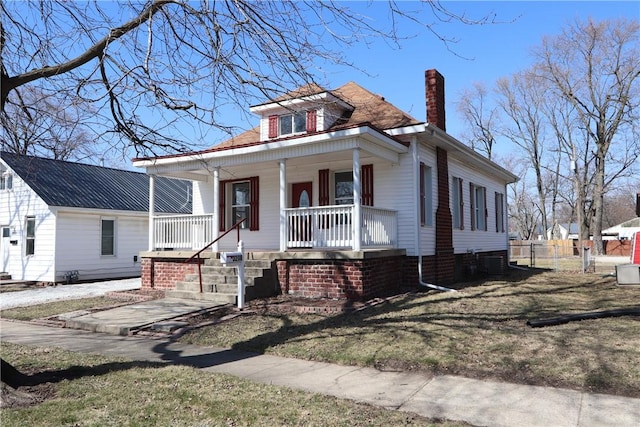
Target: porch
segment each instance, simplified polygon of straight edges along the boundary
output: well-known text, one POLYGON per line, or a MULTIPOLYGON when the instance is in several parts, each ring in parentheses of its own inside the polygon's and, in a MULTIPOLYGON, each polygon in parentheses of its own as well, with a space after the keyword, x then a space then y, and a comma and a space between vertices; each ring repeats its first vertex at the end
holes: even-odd
MULTIPOLYGON (((280 217, 280 242, 284 242, 284 250, 311 249, 332 250, 392 249, 397 248, 397 211, 369 206, 343 205, 282 209, 280 217)), ((193 215, 153 216, 151 227, 152 232, 150 246, 154 250, 170 250, 174 251, 199 250, 214 240, 218 234, 218 225, 215 214, 193 215)), ((220 248, 215 243, 214 252, 220 248)), ((278 242, 274 242, 274 250, 277 246, 278 242)))

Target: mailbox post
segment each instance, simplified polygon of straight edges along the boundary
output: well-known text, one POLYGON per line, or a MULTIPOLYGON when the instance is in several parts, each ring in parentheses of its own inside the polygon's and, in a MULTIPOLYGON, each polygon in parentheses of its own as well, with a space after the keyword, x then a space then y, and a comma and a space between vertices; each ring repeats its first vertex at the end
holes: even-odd
POLYGON ((237 303, 238 309, 243 309, 244 307, 245 290, 244 269, 245 262, 244 257, 244 246, 243 241, 239 240, 236 252, 221 252, 220 259, 223 265, 228 266, 237 266, 238 287, 237 292, 238 290, 237 303))

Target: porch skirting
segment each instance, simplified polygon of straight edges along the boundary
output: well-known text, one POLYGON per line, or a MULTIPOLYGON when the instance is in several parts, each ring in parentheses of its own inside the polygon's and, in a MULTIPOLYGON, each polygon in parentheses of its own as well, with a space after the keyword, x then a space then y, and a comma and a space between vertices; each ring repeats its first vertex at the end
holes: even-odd
MULTIPOLYGON (((403 287, 414 287, 418 285, 418 257, 406 256, 405 251, 398 249, 363 251, 328 251, 252 252, 246 254, 248 260, 269 260, 275 285, 269 287, 271 292, 310 298, 365 300, 391 293, 403 287)), ((507 251, 455 254, 451 251, 442 251, 437 255, 423 257, 423 281, 441 285, 447 285, 474 278, 477 274, 503 271, 506 267, 507 251)), ((142 273, 142 290, 171 290, 176 288, 176 284, 198 274, 196 262, 184 263, 194 253, 190 251, 155 251, 141 253, 142 273)), ((210 252, 202 255, 208 258, 218 258, 218 253, 210 252)))

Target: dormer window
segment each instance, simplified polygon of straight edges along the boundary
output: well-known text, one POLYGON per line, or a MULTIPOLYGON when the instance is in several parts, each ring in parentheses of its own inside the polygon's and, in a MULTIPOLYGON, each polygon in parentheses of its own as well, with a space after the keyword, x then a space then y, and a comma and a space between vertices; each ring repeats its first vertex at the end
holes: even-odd
POLYGON ((282 136, 295 133, 304 133, 307 129, 306 125, 307 117, 306 112, 295 112, 297 113, 279 116, 279 126, 280 132, 278 133, 282 136))
POLYGON ((269 116, 269 138, 273 138, 316 131, 316 110, 311 110, 309 111, 302 111, 280 115, 269 116))

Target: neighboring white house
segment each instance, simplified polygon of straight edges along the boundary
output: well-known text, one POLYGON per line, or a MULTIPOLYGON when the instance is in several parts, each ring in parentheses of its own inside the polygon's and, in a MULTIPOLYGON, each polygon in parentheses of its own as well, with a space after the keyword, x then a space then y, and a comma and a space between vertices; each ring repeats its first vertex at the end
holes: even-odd
MULTIPOLYGON (((547 237, 546 236, 547 240, 574 240, 578 239, 579 230, 579 226, 577 223, 573 223, 565 224, 556 223, 555 225, 547 229, 546 233, 547 237)), ((542 236, 539 236, 539 240, 542 240, 542 236)))
POLYGON ((631 240, 635 234, 635 233, 640 232, 640 217, 636 217, 615 226, 602 230, 603 239, 626 240, 631 240))
MULTIPOLYGON (((352 81, 332 91, 314 86, 303 87, 281 98, 250 107, 259 120, 259 126, 207 150, 181 155, 136 159, 133 166, 144 168, 149 175, 194 180, 193 214, 208 220, 208 230, 226 230, 239 220, 246 219, 239 234, 249 252, 270 251, 277 262, 281 288, 290 290, 301 283, 282 284, 304 269, 311 271, 324 263, 336 271, 327 282, 344 280, 351 267, 335 267, 340 263, 357 264, 365 281, 385 280, 390 283, 415 283, 419 280, 450 282, 473 265, 481 264, 483 257, 499 257, 504 267, 508 254, 506 186, 518 179, 515 175, 474 151, 445 132, 444 79, 435 69, 425 72, 427 122, 414 118, 352 81), (367 275, 386 261, 393 267, 367 275)), ((178 248, 178 239, 164 232, 167 223, 150 214, 154 232, 149 251, 157 251, 164 247, 178 248)), ((235 249, 235 232, 213 245, 215 252, 235 249)), ((199 246, 189 241, 179 248, 188 253, 199 246)), ((162 252, 150 252, 142 257, 165 257, 162 252)), ((217 233, 211 233, 206 240, 213 240, 217 233)), ((365 289, 360 295, 370 295, 365 289)))
MULTIPOLYGON (((0 270, 10 275, 12 279, 46 282, 58 282, 73 279, 82 280, 140 276, 139 252, 148 246, 149 177, 141 173, 89 165, 0 152, 0 227, 2 238, 0 242, 0 270)), ((183 214, 191 213, 191 182, 158 178, 155 212, 183 214)))

